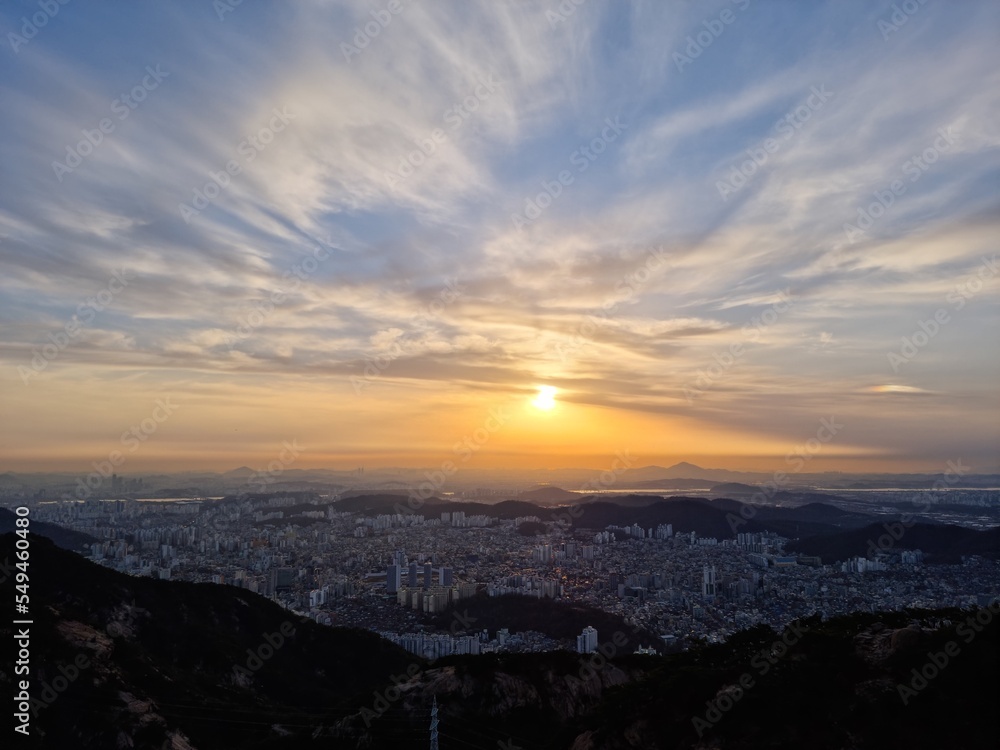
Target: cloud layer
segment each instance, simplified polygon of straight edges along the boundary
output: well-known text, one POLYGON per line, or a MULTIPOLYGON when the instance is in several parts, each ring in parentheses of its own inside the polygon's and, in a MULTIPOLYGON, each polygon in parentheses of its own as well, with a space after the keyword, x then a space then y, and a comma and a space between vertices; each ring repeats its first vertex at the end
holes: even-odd
POLYGON ((70 2, 31 36, 34 2, 8 3, 0 13, 5 34, 0 193, 2 448, 9 468, 74 465, 98 458, 165 393, 183 405, 135 460, 134 467, 231 466, 242 455, 265 457, 293 435, 313 444, 311 464, 337 465, 342 455, 386 462, 411 460, 415 435, 427 455, 445 451, 498 403, 526 401, 543 382, 560 388, 560 408, 545 416, 530 414, 490 443, 497 463, 515 463, 521 453, 567 463, 628 447, 651 461, 706 456, 731 466, 765 466, 813 435, 820 418, 836 414, 847 426, 824 456, 852 466, 939 468, 949 458, 995 468, 998 355, 996 239, 1000 228, 1000 73, 995 62, 1000 7, 991 2, 905 4, 911 14, 860 2, 791 7, 745 2, 707 4, 456 2, 241 4, 219 17, 218 5, 97 8, 70 2))

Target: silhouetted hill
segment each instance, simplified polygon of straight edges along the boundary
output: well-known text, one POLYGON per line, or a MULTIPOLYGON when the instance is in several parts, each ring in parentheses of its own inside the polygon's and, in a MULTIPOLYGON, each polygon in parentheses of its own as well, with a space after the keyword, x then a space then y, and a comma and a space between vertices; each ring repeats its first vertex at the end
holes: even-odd
POLYGON ((579 722, 573 746, 614 750, 645 748, 752 750, 774 748, 826 750, 900 748, 928 750, 941 746, 983 750, 996 747, 997 729, 993 707, 1000 696, 996 680, 1000 619, 994 615, 980 635, 964 622, 971 614, 954 610, 947 613, 902 613, 851 616, 823 622, 816 617, 799 622, 799 631, 787 630, 788 653, 777 657, 786 646, 769 628, 760 627, 738 634, 725 643, 659 659, 640 677, 628 681, 619 689, 606 691, 604 699, 579 722), (942 654, 949 642, 961 648, 921 691, 907 694, 905 704, 898 685, 910 686, 914 670, 925 670, 929 653, 942 654))
MULTIPOLYGON (((604 495, 600 496, 600 502, 610 503, 624 507, 643 507, 667 500, 661 496, 645 494, 625 494, 619 495, 604 495)), ((592 500, 587 502, 593 502, 592 500)))
POLYGON ((673 476, 688 476, 702 478, 700 475, 704 474, 707 470, 703 468, 686 461, 681 461, 669 467, 664 470, 665 474, 673 476))
MULTIPOLYGON (((63 527, 57 524, 32 520, 30 522, 30 532, 46 537, 54 542, 58 546, 68 550, 79 551, 86 549, 89 545, 98 541, 95 537, 88 534, 63 527)), ((0 508, 0 535, 16 531, 16 514, 6 508, 0 508)))
MULTIPOLYGON (((377 513, 395 513, 398 506, 406 506, 407 497, 406 493, 396 494, 382 494, 360 495, 342 498, 333 503, 334 510, 338 512, 377 513)), ((438 501, 436 497, 431 501, 438 501)))
POLYGON ((430 497, 419 502, 408 503, 408 495, 379 494, 377 495, 364 495, 344 498, 333 503, 333 510, 340 512, 347 511, 372 515, 413 512, 426 518, 440 517, 440 512, 464 512, 468 515, 484 515, 495 518, 508 519, 533 515, 542 518, 547 518, 548 510, 535 504, 518 500, 508 500, 492 504, 446 500, 436 497, 430 497))
POLYGON ((663 478, 689 478, 709 480, 715 483, 730 481, 737 481, 748 478, 747 473, 721 469, 706 469, 688 462, 680 462, 664 469, 660 467, 649 467, 661 469, 663 478))
POLYGON ((547 529, 546 525, 544 523, 532 521, 527 521, 518 525, 516 532, 524 536, 534 536, 545 533, 547 529))
POLYGON ((908 528, 898 527, 896 533, 902 528, 902 534, 897 541, 888 534, 886 527, 895 528, 896 521, 884 523, 872 524, 862 528, 814 536, 791 542, 788 546, 789 551, 818 556, 826 563, 845 560, 851 557, 867 557, 878 550, 880 538, 885 537, 890 541, 883 545, 891 550, 921 550, 930 562, 956 562, 964 555, 979 555, 995 559, 1000 558, 1000 527, 982 531, 949 525, 936 525, 917 523, 908 528))
POLYGON ((748 523, 739 527, 738 531, 751 531, 770 530, 792 539, 801 537, 832 533, 838 530, 869 525, 873 520, 873 516, 845 511, 834 506, 823 503, 808 503, 803 505, 787 506, 762 505, 753 502, 745 503, 729 498, 697 499, 708 506, 742 518, 741 510, 745 504, 753 508, 751 519, 748 523))
POLYGON ((628 481, 631 483, 635 481, 658 481, 670 477, 672 469, 656 465, 649 465, 629 469, 627 473, 628 481))
MULTIPOLYGON (((124 575, 97 565, 32 534, 30 551, 32 677, 36 699, 60 674, 60 669, 83 657, 87 665, 34 721, 33 747, 101 749, 119 747, 160 748, 169 737, 186 737, 194 748, 256 747, 261 740, 279 733, 271 725, 317 726, 332 719, 330 712, 385 682, 390 674, 403 671, 415 659, 369 631, 325 627, 299 617, 260 596, 236 587, 155 580, 124 575)), ((15 535, 0 536, 0 559, 13 558, 15 535)), ((11 643, 11 626, 9 617, 0 626, 0 637, 11 643)), ((13 599, 13 575, 0 588, 6 600, 13 599)), ((3 692, 13 696, 12 674, 5 668, 3 692)))
MULTIPOLYGON (((1000 697, 996 679, 1000 618, 986 610, 978 614, 989 623, 974 630, 975 613, 950 610, 939 612, 901 612, 858 615, 823 621, 817 616, 800 621, 780 635, 763 626, 739 633, 724 643, 664 657, 624 656, 607 634, 599 639, 611 658, 560 653, 445 658, 428 669, 384 722, 363 733, 360 721, 344 722, 357 728, 359 744, 372 737, 376 747, 392 747, 392 733, 404 724, 418 734, 432 699, 438 700, 440 725, 458 747, 511 747, 574 750, 803 750, 882 750, 886 748, 994 750, 997 733, 994 705, 1000 697), (915 670, 925 670, 931 652, 940 660, 946 647, 953 653, 921 690, 900 694, 900 684, 909 689, 915 670)), ((630 632, 625 630, 619 642, 629 644, 630 632)))
POLYGON ((519 496, 519 500, 536 503, 558 503, 575 501, 579 499, 579 495, 555 486, 546 486, 522 492, 519 496))
POLYGON ((602 501, 581 505, 573 522, 574 526, 591 529, 601 529, 608 525, 629 526, 635 523, 646 529, 662 524, 672 524, 675 532, 695 532, 701 537, 732 538, 736 532, 750 532, 773 531, 792 538, 805 534, 829 533, 837 529, 835 525, 813 519, 810 514, 796 515, 798 509, 778 509, 755 505, 753 513, 747 521, 739 514, 743 504, 731 499, 710 500, 703 498, 655 498, 653 503, 639 507, 624 507, 616 503, 602 501))
POLYGON ((789 506, 818 503, 828 505, 839 498, 835 493, 824 493, 805 490, 784 490, 775 493, 772 499, 772 503, 776 505, 789 506))
POLYGON ((820 502, 812 502, 807 504, 790 509, 790 513, 798 517, 807 518, 811 520, 827 520, 838 521, 852 514, 835 506, 820 502))
POLYGON ((496 518, 511 520, 519 517, 536 516, 543 519, 547 518, 551 511, 539 507, 532 503, 515 500, 508 500, 490 505, 486 505, 474 503, 450 503, 445 510, 462 510, 468 515, 485 515, 496 518))
MULTIPOLYGON (((575 528, 602 529, 609 525, 630 526, 636 523, 646 529, 662 524, 672 524, 675 532, 695 532, 700 536, 731 538, 735 532, 751 532, 772 531, 791 538, 829 534, 839 529, 867 525, 873 520, 871 516, 847 512, 826 503, 811 503, 781 507, 752 503, 753 512, 743 524, 741 510, 746 504, 730 498, 663 497, 652 495, 607 495, 598 500, 576 502, 550 508, 519 500, 508 500, 493 504, 449 501, 432 496, 411 511, 428 518, 438 518, 441 512, 463 511, 468 515, 481 515, 506 520, 535 515, 543 521, 570 519, 575 528)), ((411 508, 403 495, 380 494, 344 498, 333 504, 334 510, 371 514, 390 514, 411 508)), ((574 493, 568 493, 576 500, 582 497, 574 493)))
MULTIPOLYGON (((449 657, 429 665, 365 631, 327 628, 305 620, 258 596, 234 587, 133 578, 99 567, 35 535, 31 536, 32 689, 39 711, 24 747, 92 750, 121 747, 181 750, 265 750, 427 747, 430 704, 438 702, 442 750, 467 747, 569 750, 773 750, 995 749, 997 737, 999 610, 869 613, 823 621, 817 616, 799 621, 781 638, 765 626, 738 633, 725 643, 665 656, 624 656, 640 639, 622 620, 579 608, 577 614, 598 627, 603 654, 544 653, 449 657)), ((517 619, 546 620, 553 633, 574 634, 581 622, 561 602, 475 599, 462 603, 472 628, 512 627, 517 619)), ((0 679, 5 694, 14 695, 9 654, 0 679)), ((0 536, 0 560, 13 556, 15 536, 0 536)), ((10 619, 0 623, 0 638, 12 643, 10 619)), ((0 595, 13 596, 13 577, 6 578, 0 595)))

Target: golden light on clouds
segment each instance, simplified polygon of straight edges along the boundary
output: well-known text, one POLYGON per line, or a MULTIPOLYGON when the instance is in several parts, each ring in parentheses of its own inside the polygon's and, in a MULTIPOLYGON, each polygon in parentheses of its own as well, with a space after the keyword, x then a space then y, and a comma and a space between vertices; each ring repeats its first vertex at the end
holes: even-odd
MULTIPOLYGON (((94 45, 56 44, 72 23, 51 24, 4 79, 8 136, 3 169, 17 189, 0 193, 0 472, 89 472, 124 450, 118 475, 268 466, 291 440, 305 446, 295 468, 424 467, 606 467, 619 450, 648 465, 697 460, 711 468, 788 470, 787 458, 830 417, 847 425, 808 466, 937 472, 956 457, 989 473, 1000 470, 996 330, 998 196, 984 189, 1000 170, 996 85, 996 3, 974 2, 943 24, 948 4, 927 4, 888 45, 877 32, 857 34, 854 14, 844 14, 838 35, 824 9, 792 41, 787 67, 736 66, 724 77, 700 61, 684 73, 699 83, 675 87, 677 66, 650 64, 704 23, 696 4, 629 3, 629 34, 615 39, 614 65, 603 60, 603 13, 577 12, 573 34, 550 34, 544 3, 474 3, 457 15, 449 3, 426 3, 405 17, 406 44, 380 39, 347 61, 335 41, 372 18, 365 2, 298 3, 294 14, 239 12, 240 23, 274 31, 266 40, 193 33, 200 21, 155 3, 125 20, 108 4, 86 4, 116 30, 125 22, 143 56, 162 47, 167 76, 123 127, 73 169, 64 164, 129 72, 94 45), (779 117, 812 109, 810 85, 826 83, 824 104, 741 189, 733 182, 747 154, 774 135, 779 117), (871 201, 898 177, 909 187, 880 212, 871 201), (552 91, 573 91, 572 107, 552 91), (197 197, 197 218, 183 215, 197 197)), ((780 24, 761 23, 762 35, 712 52, 751 59, 789 41, 780 24)))
POLYGON ((886 384, 872 387, 871 390, 877 393, 890 393, 913 394, 920 394, 927 393, 927 391, 921 388, 904 385, 894 384, 886 384))

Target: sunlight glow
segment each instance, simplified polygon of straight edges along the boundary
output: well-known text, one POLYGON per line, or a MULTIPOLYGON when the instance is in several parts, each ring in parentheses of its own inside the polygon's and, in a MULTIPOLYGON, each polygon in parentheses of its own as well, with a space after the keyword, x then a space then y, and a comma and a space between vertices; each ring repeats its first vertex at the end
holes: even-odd
POLYGON ((538 394, 532 402, 535 407, 542 410, 550 410, 556 405, 555 396, 557 392, 557 388, 550 386, 540 386, 538 394))

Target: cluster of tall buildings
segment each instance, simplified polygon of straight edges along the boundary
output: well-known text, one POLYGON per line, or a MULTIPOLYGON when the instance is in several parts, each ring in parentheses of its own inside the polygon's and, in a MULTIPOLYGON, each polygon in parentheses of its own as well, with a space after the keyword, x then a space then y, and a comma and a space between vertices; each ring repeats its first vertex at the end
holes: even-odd
POLYGON ((477 635, 454 636, 447 634, 411 633, 399 634, 381 631, 380 635, 410 652, 430 660, 452 655, 478 655, 482 652, 480 646, 481 638, 477 635))
POLYGON ((703 573, 702 594, 704 599, 711 601, 717 596, 717 578, 715 565, 704 566, 703 573))
POLYGON ((486 527, 494 524, 496 520, 488 516, 480 514, 467 516, 464 511, 441 512, 441 523, 457 528, 471 528, 486 527))
POLYGON ((841 563, 840 568, 841 572, 848 573, 862 573, 879 571, 879 572, 888 570, 888 566, 885 561, 878 559, 872 560, 862 557, 854 557, 841 563))
POLYGON ((606 530, 595 535, 594 539, 596 543, 601 544, 609 543, 617 539, 647 539, 665 540, 673 537, 673 529, 672 524, 661 524, 654 528, 645 529, 636 523, 629 526, 620 526, 614 525, 608 526, 606 530))
POLYGON ((594 545, 581 545, 574 541, 568 541, 563 543, 536 545, 532 551, 532 563, 538 565, 557 563, 573 560, 579 557, 585 560, 594 560, 594 545))
POLYGON ((326 584, 316 589, 309 590, 309 604, 310 608, 316 608, 327 604, 331 599, 340 598, 356 594, 356 588, 353 582, 345 578, 326 584))
POLYGON ((736 546, 746 552, 762 554, 767 554, 773 550, 771 540, 763 534, 759 533, 737 533, 736 546))
POLYGON ((533 576, 514 575, 516 576, 509 576, 497 583, 491 583, 487 585, 487 594, 491 597, 503 596, 511 594, 527 596, 538 598, 560 598, 563 593, 563 588, 560 582, 556 580, 548 580, 533 576))
POLYGON ((576 640, 576 647, 577 653, 593 653, 597 651, 598 643, 598 631, 591 626, 586 626, 576 640))
POLYGON ((448 587, 436 586, 427 589, 402 587, 397 593, 397 603, 402 606, 429 613, 435 613, 443 611, 452 603, 475 595, 478 586, 474 583, 464 583, 448 587))
POLYGON ((455 584, 453 568, 446 566, 435 568, 429 560, 421 564, 414 561, 408 561, 404 551, 397 551, 386 569, 386 594, 395 594, 400 605, 420 611, 431 613, 443 611, 450 603, 475 594, 476 584, 455 584))
MULTIPOLYGON (((404 569, 403 561, 398 558, 386 568, 386 591, 390 594, 396 594, 403 588, 415 589, 420 588, 427 590, 432 587, 435 571, 431 563, 426 561, 422 566, 413 561, 404 569)), ((453 585, 453 570, 449 567, 443 566, 437 569, 438 586, 449 587, 453 585)))

